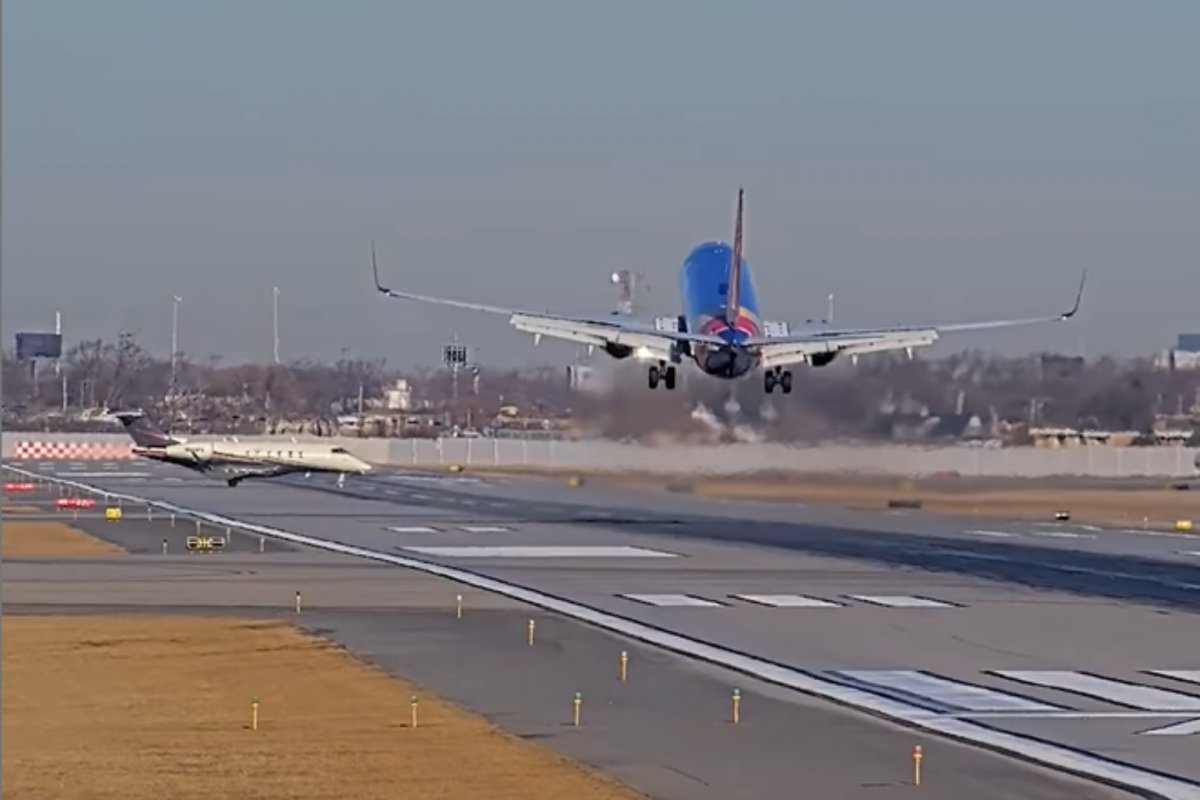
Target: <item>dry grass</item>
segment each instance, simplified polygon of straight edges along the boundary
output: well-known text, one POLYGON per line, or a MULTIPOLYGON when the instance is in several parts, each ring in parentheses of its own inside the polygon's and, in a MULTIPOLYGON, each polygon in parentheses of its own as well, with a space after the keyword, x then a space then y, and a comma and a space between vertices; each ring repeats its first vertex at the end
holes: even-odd
POLYGON ((408 728, 412 687, 358 661, 327 641, 307 636, 286 623, 213 618, 3 617, 3 798, 158 800, 163 797, 284 799, 485 798, 492 800, 633 800, 641 796, 542 747, 505 734, 483 720, 434 697, 420 694, 418 728, 408 728), (261 699, 259 730, 249 730, 252 696, 261 699))
POLYGON ((0 533, 0 558, 80 556, 98 556, 113 555, 125 552, 122 548, 61 522, 53 521, 24 521, 8 520, 3 523, 3 529, 0 533))
POLYGON ((1177 519, 1190 519, 1200 522, 1200 493, 1170 490, 1034 489, 1002 489, 960 490, 912 485, 897 481, 890 484, 822 483, 816 482, 764 483, 701 481, 691 487, 696 494, 736 499, 791 500, 816 504, 839 505, 854 508, 883 509, 892 500, 920 500, 924 511, 935 513, 976 514, 987 517, 1027 518, 1049 520, 1059 510, 1069 511, 1073 520, 1098 524, 1142 527, 1171 528, 1177 519))
POLYGON ((25 514, 34 513, 41 513, 43 510, 36 506, 26 505, 14 505, 4 504, 0 512, 5 513, 21 513, 25 514))

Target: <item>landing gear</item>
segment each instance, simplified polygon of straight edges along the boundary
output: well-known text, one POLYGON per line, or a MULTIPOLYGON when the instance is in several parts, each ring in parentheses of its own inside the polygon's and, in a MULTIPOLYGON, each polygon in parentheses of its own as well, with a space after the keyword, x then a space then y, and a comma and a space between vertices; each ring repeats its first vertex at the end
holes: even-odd
POLYGON ((765 393, 772 394, 776 386, 779 386, 781 390, 784 394, 790 394, 792 389, 792 374, 790 370, 785 370, 778 367, 764 372, 764 389, 765 393))
POLYGON ((231 477, 227 479, 227 485, 230 487, 236 487, 244 478, 240 476, 235 477, 231 477))
POLYGON ((650 389, 657 389, 661 380, 667 390, 669 391, 674 389, 676 384, 676 366, 663 364, 649 367, 648 374, 648 385, 650 389))
POLYGON ((344 488, 346 473, 339 473, 337 481, 337 488, 344 488))

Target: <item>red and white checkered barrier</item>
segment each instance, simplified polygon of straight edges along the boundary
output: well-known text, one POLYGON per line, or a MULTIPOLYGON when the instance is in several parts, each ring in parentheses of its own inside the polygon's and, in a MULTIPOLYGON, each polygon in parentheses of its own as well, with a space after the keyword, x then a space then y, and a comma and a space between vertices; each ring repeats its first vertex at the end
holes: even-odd
POLYGON ((135 458, 128 443, 49 442, 43 441, 16 441, 13 447, 13 458, 27 460, 118 460, 135 458))

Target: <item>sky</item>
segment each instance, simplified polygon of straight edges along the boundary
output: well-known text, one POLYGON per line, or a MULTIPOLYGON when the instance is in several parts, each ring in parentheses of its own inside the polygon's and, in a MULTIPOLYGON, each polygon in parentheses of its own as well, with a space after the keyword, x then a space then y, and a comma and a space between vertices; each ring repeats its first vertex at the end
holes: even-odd
POLYGON ((540 310, 606 314, 617 300, 608 276, 621 267, 645 274, 641 315, 676 315, 679 265, 694 243, 731 238, 736 189, 746 187, 746 249, 765 318, 795 322, 822 316, 833 292, 836 323, 946 322, 1053 313, 1070 306, 1082 268, 1090 269, 1083 310, 1074 324, 948 336, 936 348, 1129 356, 1157 352, 1200 324, 1200 9, 1193 0, 1012 2, 801 0, 614 0, 598 5, 529 0, 404 3, 369 1, 6 0, 2 19, 2 329, 6 348, 17 330, 51 330, 60 310, 67 344, 128 329, 164 358, 171 349, 173 295, 179 295, 178 348, 198 359, 267 360, 272 356, 272 286, 279 286, 281 358, 383 357, 398 367, 436 363, 442 344, 457 336, 485 366, 570 362, 574 347, 534 342, 500 317, 386 299, 372 289, 369 253, 374 238, 384 281, 405 290, 540 310))

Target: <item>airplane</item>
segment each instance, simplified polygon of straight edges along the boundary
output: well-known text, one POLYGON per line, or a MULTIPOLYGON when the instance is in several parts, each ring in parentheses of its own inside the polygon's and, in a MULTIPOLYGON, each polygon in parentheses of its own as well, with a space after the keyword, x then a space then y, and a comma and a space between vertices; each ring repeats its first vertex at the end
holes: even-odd
POLYGON ((232 474, 226 480, 228 486, 234 487, 244 480, 254 478, 269 478, 298 473, 310 474, 314 472, 338 473, 338 487, 343 487, 346 474, 364 474, 372 470, 371 466, 339 446, 261 439, 243 442, 225 441, 189 443, 184 439, 171 437, 149 422, 142 413, 129 411, 111 414, 124 425, 135 445, 131 450, 135 455, 184 467, 203 474, 219 469, 232 474))
POLYGON ((704 374, 723 379, 737 379, 763 368, 763 390, 770 395, 777 386, 785 395, 792 392, 792 364, 824 367, 840 356, 849 356, 855 364, 860 354, 904 349, 911 359, 915 347, 932 345, 942 333, 1008 327, 1067 320, 1078 313, 1087 276, 1084 268, 1075 302, 1068 311, 1050 316, 949 324, 904 325, 840 329, 827 324, 793 332, 787 323, 762 319, 749 266, 743 256, 744 190, 739 188, 733 244, 713 240, 699 244, 683 260, 679 278, 682 313, 674 317, 657 317, 652 325, 614 312, 610 317, 577 317, 522 310, 396 291, 380 284, 374 241, 370 249, 376 289, 388 297, 442 305, 509 316, 509 323, 519 330, 533 334, 535 346, 545 336, 586 344, 590 353, 598 346, 615 359, 636 358, 653 362, 648 369, 648 388, 675 389, 677 378, 676 366, 688 357, 704 374))

